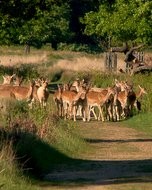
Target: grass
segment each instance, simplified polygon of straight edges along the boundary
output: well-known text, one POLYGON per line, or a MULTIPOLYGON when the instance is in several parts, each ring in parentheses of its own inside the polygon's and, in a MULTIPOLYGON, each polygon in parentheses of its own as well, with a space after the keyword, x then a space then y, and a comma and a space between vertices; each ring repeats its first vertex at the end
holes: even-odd
POLYGON ((44 174, 55 168, 56 165, 74 162, 75 158, 78 158, 81 153, 87 150, 86 144, 82 138, 80 138, 75 129, 77 124, 70 121, 65 122, 57 117, 53 108, 53 102, 49 104, 47 110, 39 109, 38 105, 31 110, 27 108, 26 102, 11 102, 6 109, 7 109, 5 113, 3 112, 4 117, 0 124, 4 127, 0 129, 0 137, 4 137, 1 142, 3 145, 7 140, 12 143, 10 147, 8 145, 4 148, 0 150, 0 177, 1 184, 3 187, 3 181, 7 184, 5 189, 25 189, 25 185, 27 189, 39 189, 38 186, 32 185, 38 182, 36 180, 42 180, 44 174), (1 156, 4 154, 8 154, 9 159, 11 159, 9 168, 6 168, 8 165, 6 157, 1 156), (9 175, 13 176, 10 178, 7 176, 9 175), (3 172, 3 168, 6 172, 8 173, 3 172), (2 172, 5 176, 1 175, 2 172), (9 151, 7 152, 7 146, 9 151), (4 136, 1 134, 5 134, 4 136), (13 171, 13 175, 11 174, 13 171))
POLYGON ((1 189, 10 190, 14 190, 18 189, 19 190, 23 189, 32 190, 38 190, 39 188, 34 185, 31 184, 30 180, 26 177, 23 176, 22 170, 20 170, 17 166, 17 161, 14 154, 11 142, 5 141, 5 144, 4 141, 1 145, 0 154, 0 187, 1 189))
POLYGON ((136 129, 140 131, 142 131, 146 133, 150 136, 152 137, 152 112, 148 113, 141 113, 132 117, 125 121, 123 123, 128 126, 136 129))

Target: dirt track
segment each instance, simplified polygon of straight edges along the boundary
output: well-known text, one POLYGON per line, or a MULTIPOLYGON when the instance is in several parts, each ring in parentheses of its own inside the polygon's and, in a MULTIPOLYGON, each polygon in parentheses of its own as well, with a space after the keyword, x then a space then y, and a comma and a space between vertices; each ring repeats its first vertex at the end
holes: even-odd
POLYGON ((146 135, 133 129, 122 126, 118 123, 108 123, 94 122, 86 123, 80 122, 79 130, 82 137, 87 141, 91 151, 87 152, 79 158, 77 163, 73 162, 72 164, 60 166, 46 177, 56 183, 50 188, 50 186, 46 189, 63 189, 95 190, 99 189, 104 190, 113 190, 117 189, 126 190, 141 190, 152 190, 152 138, 150 138, 146 135))

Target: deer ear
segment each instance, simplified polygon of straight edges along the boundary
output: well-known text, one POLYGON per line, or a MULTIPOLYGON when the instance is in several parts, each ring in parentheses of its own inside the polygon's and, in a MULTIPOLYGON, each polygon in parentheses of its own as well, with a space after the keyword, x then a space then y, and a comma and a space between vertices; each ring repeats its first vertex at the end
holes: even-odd
POLYGON ((142 89, 140 85, 137 86, 141 89, 142 89))
POLYGON ((12 78, 17 75, 15 74, 14 74, 10 77, 12 78))

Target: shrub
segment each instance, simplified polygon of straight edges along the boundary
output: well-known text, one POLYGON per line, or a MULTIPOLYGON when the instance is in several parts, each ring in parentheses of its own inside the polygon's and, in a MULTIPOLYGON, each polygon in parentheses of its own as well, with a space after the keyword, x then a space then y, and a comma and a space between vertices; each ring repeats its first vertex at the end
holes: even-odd
POLYGON ((57 49, 60 50, 70 51, 81 52, 92 53, 96 53, 94 54, 101 52, 99 53, 103 52, 103 48, 102 50, 99 46, 95 45, 81 44, 73 44, 60 43, 59 42, 58 47, 57 49))

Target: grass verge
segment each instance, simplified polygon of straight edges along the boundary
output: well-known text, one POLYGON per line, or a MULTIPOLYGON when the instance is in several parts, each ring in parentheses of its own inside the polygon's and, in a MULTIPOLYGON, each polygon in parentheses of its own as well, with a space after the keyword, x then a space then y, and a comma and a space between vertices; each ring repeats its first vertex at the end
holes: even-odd
POLYGON ((129 119, 124 121, 123 124, 127 125, 129 127, 142 131, 151 136, 152 136, 152 113, 150 112, 148 113, 141 113, 132 117, 133 118, 129 118, 129 119))

